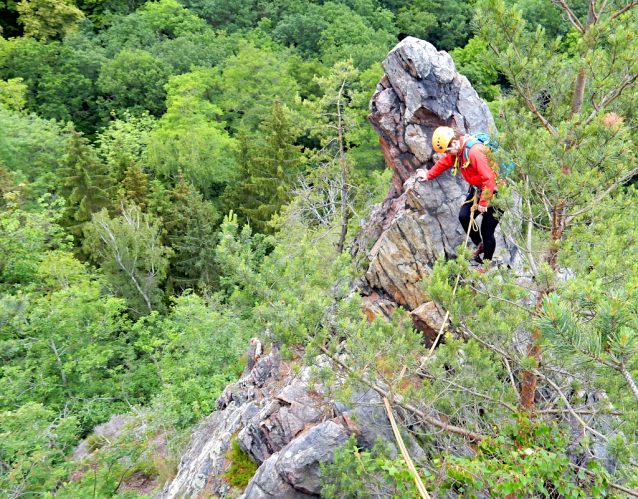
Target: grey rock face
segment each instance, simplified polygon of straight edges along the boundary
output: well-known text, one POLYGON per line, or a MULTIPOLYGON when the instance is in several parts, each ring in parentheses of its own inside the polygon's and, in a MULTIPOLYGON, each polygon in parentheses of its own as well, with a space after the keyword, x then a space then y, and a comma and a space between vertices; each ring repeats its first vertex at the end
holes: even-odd
POLYGON ((256 473, 249 483, 244 493, 239 499, 308 499, 310 496, 293 488, 277 471, 276 466, 280 457, 281 453, 276 453, 266 460, 256 473))
MULTIPOLYGON (((368 255, 370 266, 365 276, 372 291, 391 299, 412 311, 429 301, 421 282, 429 273, 434 262, 441 256, 455 257, 457 246, 464 244, 465 234, 458 220, 458 213, 470 187, 460 174, 453 176, 451 169, 429 182, 417 182, 414 175, 418 168, 430 169, 440 156, 431 146, 432 133, 439 126, 450 126, 461 133, 484 132, 495 133, 494 121, 487 105, 478 95, 465 77, 456 72, 451 56, 424 41, 409 36, 393 49, 382 64, 385 72, 370 103, 369 121, 378 134, 384 158, 394 173, 387 196, 363 231, 367 241, 359 247, 372 247, 368 255)), ((502 265, 519 266, 520 256, 514 244, 498 232, 496 258, 502 265)), ((422 330, 423 324, 414 324, 422 330)))
POLYGON ((321 490, 321 476, 320 463, 327 464, 333 462, 335 449, 343 445, 348 440, 348 435, 343 428, 330 420, 310 429, 287 445, 281 452, 276 464, 276 468, 279 474, 296 489, 308 494, 319 494, 321 490))
MULTIPOLYGON (((325 397, 325 387, 316 382, 314 391, 310 391, 307 383, 311 376, 307 367, 296 376, 291 374, 290 369, 275 352, 255 358, 237 382, 228 386, 216 402, 216 410, 192 436, 191 446, 181 459, 177 476, 156 495, 155 499, 199 498, 207 494, 221 494, 229 488, 222 476, 231 464, 225 456, 233 439, 260 465, 244 494, 244 499, 269 498, 295 499, 313 497, 320 493, 320 462, 331 462, 335 449, 344 443, 351 434, 356 434, 359 446, 372 448, 378 437, 392 443, 394 438, 381 398, 372 390, 354 393, 348 407, 325 397)), ((422 450, 411 440, 417 458, 422 456, 422 450)))

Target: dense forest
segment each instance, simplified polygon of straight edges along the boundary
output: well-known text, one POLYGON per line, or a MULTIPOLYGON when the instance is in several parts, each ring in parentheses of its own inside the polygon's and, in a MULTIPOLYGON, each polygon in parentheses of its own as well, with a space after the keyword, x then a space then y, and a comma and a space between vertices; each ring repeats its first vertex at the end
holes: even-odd
MULTIPOLYGON (((113 0, 8 0, 0 2, 0 491, 1 497, 142 497, 121 484, 135 471, 158 476, 160 485, 173 475, 194 424, 211 413, 222 389, 242 373, 249 338, 265 335, 291 357, 294 345, 308 346, 303 362, 346 341, 352 354, 351 376, 398 376, 403 364, 419 363, 420 340, 398 311, 393 320, 368 322, 346 284, 363 271, 365 251, 352 251, 363 221, 386 194, 392 173, 383 159, 376 134, 366 121, 369 101, 383 72, 380 64, 394 45, 407 36, 422 38, 451 54, 458 69, 489 104, 500 128, 502 149, 517 163, 511 190, 523 198, 523 231, 520 242, 539 288, 537 305, 524 302, 523 292, 506 270, 471 277, 454 302, 449 298, 456 274, 467 272, 467 258, 438 262, 428 284, 432 296, 451 311, 455 327, 466 327, 476 338, 464 343, 451 339, 442 345, 421 388, 406 388, 405 396, 428 399, 458 424, 489 435, 472 456, 452 456, 421 463, 424 479, 470 495, 492 480, 495 497, 626 497, 609 483, 638 488, 638 271, 638 196, 630 180, 635 173, 636 15, 633 2, 522 0, 162 0, 149 2, 113 0), (571 393, 542 410, 565 410, 582 387, 605 391, 604 408, 620 420, 604 438, 615 469, 595 465, 572 474, 564 428, 545 425, 523 389, 510 386, 508 359, 524 386, 552 383, 540 360, 571 393), (92 428, 120 413, 127 423, 115 442, 92 436, 92 428), (507 343, 524 329, 532 333, 530 352, 523 354, 507 343), (71 458, 74 448, 87 436, 91 454, 80 461, 71 458), (370 360, 381 352, 389 359, 373 373, 370 360), (463 387, 457 392, 443 388, 448 381, 463 387), (475 373, 451 381, 447 373, 475 373), (475 407, 465 407, 466 397, 476 397, 475 407)), ((410 477, 382 451, 366 460, 367 472, 390 484, 410 477)), ((326 497, 370 497, 355 479, 326 486, 326 497)), ((365 465, 344 450, 326 476, 337 476, 365 465)), ((417 497, 415 490, 397 488, 396 497, 417 497)), ((330 373, 317 373, 328 384, 330 373)))

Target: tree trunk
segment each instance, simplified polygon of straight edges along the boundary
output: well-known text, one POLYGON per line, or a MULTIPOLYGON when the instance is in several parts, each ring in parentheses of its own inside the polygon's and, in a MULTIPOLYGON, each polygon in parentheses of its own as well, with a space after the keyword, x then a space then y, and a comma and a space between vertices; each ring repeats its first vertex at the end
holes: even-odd
MULTIPOLYGON (((553 271, 557 271, 557 261, 559 250, 558 245, 562 239, 564 231, 566 207, 565 202, 560 202, 553 208, 552 226, 549 243, 549 247, 545 255, 545 260, 553 271)), ((530 413, 534 411, 534 400, 537 378, 531 371, 524 371, 521 386, 521 406, 530 413)), ((541 338, 539 330, 534 330, 532 334, 532 342, 527 356, 535 359, 537 366, 541 360, 539 343, 541 338)), ((552 291, 552 287, 550 283, 546 283, 539 291, 536 301, 535 311, 538 315, 541 310, 543 297, 552 291)))
POLYGON ((67 378, 64 369, 63 363, 61 359, 60 355, 53 339, 50 337, 50 346, 55 355, 60 372, 63 383, 67 391, 68 397, 72 397, 71 391, 70 391, 67 378))
POLYGON ((343 139, 343 132, 341 110, 341 98, 345 82, 343 81, 337 102, 338 134, 342 179, 341 192, 341 198, 342 224, 340 236, 336 251, 340 254, 343 250, 347 233, 348 215, 348 210, 347 199, 348 195, 347 182, 347 175, 345 155, 343 139))
MULTIPOLYGON (((586 85, 586 79, 585 70, 583 69, 578 74, 576 79, 572 103, 571 112, 572 116, 581 112, 584 98, 584 93, 586 85)), ((587 19, 584 26, 585 34, 589 31, 590 26, 595 22, 594 9, 594 3, 590 2, 587 19)), ((584 56, 580 57, 584 59, 584 56)))

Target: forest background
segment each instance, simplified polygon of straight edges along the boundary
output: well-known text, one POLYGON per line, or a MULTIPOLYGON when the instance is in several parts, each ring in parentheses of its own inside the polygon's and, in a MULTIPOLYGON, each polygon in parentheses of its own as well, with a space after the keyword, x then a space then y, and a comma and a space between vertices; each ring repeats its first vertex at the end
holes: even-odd
MULTIPOLYGON (((174 472, 192 426, 212 411, 219 392, 240 374, 247 340, 271 327, 285 350, 322 322, 336 282, 362 271, 349 252, 362 220, 385 194, 391 174, 381 155, 376 134, 366 122, 368 102, 383 71, 380 64, 390 49, 406 35, 422 38, 451 53, 458 68, 496 112, 513 85, 488 53, 486 40, 473 34, 476 4, 470 0, 370 0, 322 1, 198 0, 123 1, 5 0, 0 3, 0 352, 0 490, 3 496, 87 497, 137 496, 119 486, 135 470, 167 480, 174 472), (92 428, 117 414, 127 414, 127 430, 116 444, 90 437, 92 428), (89 435, 92 469, 68 458, 77 443, 89 435), (158 434, 167 442, 163 455, 154 452, 158 434), (283 305, 273 313, 261 307, 272 300, 283 305), (262 291, 257 282, 274 283, 262 291)), ((549 0, 522 0, 504 5, 518 9, 530 30, 556 42, 556 51, 568 58, 576 45, 575 25, 549 0)), ((573 2, 574 14, 586 18, 589 2, 573 2)))

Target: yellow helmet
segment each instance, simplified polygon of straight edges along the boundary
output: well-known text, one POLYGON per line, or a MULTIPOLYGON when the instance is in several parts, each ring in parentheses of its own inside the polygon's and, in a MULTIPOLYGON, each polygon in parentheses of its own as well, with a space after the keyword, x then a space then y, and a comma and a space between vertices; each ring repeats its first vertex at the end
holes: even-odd
POLYGON ((441 154, 444 153, 450 143, 454 137, 454 132, 452 128, 448 127, 441 126, 436 129, 432 137, 432 144, 434 149, 441 154))

